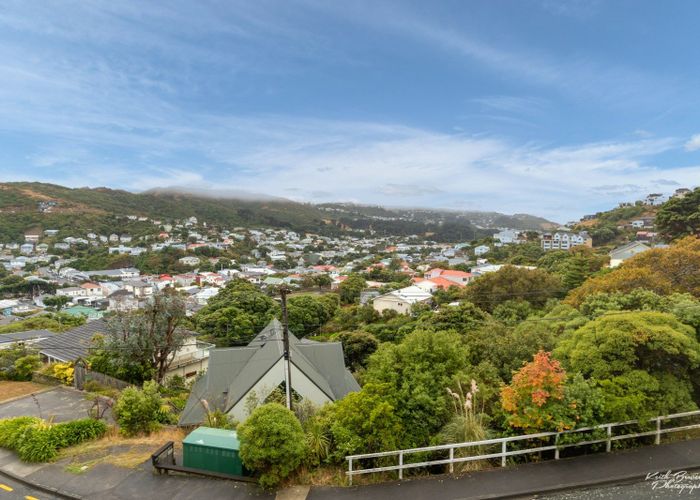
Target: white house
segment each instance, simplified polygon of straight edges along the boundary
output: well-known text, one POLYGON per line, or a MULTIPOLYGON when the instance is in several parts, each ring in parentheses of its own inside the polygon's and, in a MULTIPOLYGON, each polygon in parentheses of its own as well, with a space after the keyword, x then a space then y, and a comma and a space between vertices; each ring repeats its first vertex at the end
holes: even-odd
POLYGON ((186 256, 179 259, 178 258, 178 262, 184 265, 191 266, 196 266, 200 265, 200 260, 198 257, 194 256, 186 256))
POLYGON ((475 247, 474 251, 475 255, 479 256, 489 252, 490 251, 490 247, 486 245, 481 245, 476 247, 475 247))
POLYGON ((429 291, 417 286, 413 285, 399 290, 393 291, 375 298, 373 301, 373 308, 380 313, 388 309, 393 310, 401 314, 410 314, 411 308, 414 304, 423 302, 426 303, 432 299, 432 295, 429 291))

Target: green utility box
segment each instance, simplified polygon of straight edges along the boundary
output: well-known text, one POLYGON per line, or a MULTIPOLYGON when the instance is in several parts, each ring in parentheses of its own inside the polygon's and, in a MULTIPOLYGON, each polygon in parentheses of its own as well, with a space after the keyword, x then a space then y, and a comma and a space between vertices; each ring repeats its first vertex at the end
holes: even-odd
POLYGON ((240 444, 235 431, 204 427, 199 427, 183 439, 183 466, 208 471, 242 476, 246 475, 239 454, 240 444))

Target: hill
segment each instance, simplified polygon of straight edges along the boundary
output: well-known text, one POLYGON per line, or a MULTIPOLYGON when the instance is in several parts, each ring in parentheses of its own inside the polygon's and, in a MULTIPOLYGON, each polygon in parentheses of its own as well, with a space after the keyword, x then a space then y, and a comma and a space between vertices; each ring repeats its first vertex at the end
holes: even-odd
POLYGON ((511 216, 496 213, 460 212, 420 209, 399 209, 341 204, 316 205, 234 191, 190 192, 178 188, 160 189, 139 193, 107 188, 72 188, 51 184, 32 182, 0 183, 0 241, 19 241, 27 229, 70 229, 80 233, 92 231, 101 233, 119 231, 124 217, 132 215, 165 221, 180 220, 193 216, 214 226, 236 227, 262 227, 283 228, 303 232, 314 232, 326 235, 371 232, 375 234, 403 236, 414 234, 441 241, 461 241, 474 239, 491 234, 496 227, 511 227, 519 229, 544 229, 553 223, 544 219, 522 214, 511 216))

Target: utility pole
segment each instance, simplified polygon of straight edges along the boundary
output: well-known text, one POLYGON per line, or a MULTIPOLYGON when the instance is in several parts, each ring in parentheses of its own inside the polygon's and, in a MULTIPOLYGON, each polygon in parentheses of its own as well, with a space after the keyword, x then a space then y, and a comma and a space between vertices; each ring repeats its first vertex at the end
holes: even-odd
POLYGON ((286 298, 289 291, 286 286, 282 285, 279 290, 281 299, 283 334, 283 346, 284 352, 285 374, 286 398, 287 409, 292 410, 291 371, 289 337, 288 325, 287 306, 286 298))

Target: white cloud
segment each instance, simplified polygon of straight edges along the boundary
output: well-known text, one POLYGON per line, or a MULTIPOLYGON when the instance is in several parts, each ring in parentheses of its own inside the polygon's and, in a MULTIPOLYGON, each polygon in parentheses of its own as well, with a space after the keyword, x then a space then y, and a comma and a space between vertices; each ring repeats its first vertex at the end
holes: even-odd
POLYGON ((691 137, 685 144, 685 150, 688 151, 695 151, 700 149, 700 134, 696 134, 691 137))

